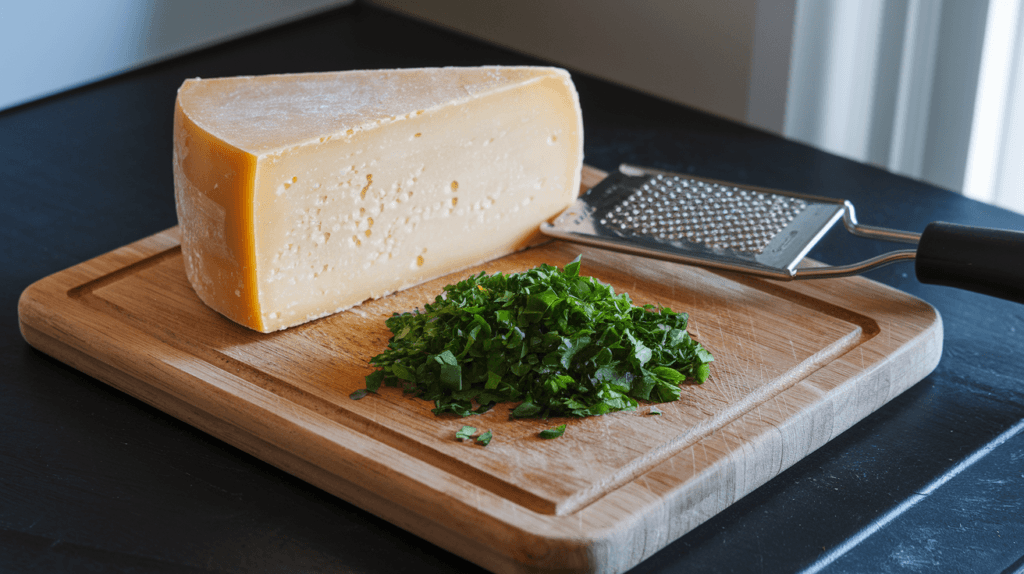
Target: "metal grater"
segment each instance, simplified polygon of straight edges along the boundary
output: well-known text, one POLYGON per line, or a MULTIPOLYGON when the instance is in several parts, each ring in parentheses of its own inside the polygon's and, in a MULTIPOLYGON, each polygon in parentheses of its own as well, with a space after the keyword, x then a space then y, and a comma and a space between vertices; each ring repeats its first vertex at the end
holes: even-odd
POLYGON ((853 265, 814 267, 798 267, 803 258, 834 224, 842 219, 848 231, 859 236, 913 244, 918 242, 921 235, 857 224, 853 204, 847 201, 758 188, 628 165, 624 165, 582 196, 550 224, 542 224, 541 231, 550 236, 585 244, 667 260, 749 273, 782 280, 849 276, 890 263, 914 258, 917 250, 898 250, 853 265))

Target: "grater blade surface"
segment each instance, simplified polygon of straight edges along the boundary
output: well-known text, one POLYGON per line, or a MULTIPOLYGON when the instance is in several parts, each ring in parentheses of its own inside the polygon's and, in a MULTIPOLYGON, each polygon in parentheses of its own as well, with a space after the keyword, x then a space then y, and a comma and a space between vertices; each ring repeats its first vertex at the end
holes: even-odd
POLYGON ((792 278, 798 265, 807 253, 836 222, 843 218, 846 205, 843 201, 739 185, 686 175, 623 167, 623 171, 612 174, 582 196, 552 223, 541 228, 548 235, 634 253, 701 265, 706 265, 785 279, 792 278))

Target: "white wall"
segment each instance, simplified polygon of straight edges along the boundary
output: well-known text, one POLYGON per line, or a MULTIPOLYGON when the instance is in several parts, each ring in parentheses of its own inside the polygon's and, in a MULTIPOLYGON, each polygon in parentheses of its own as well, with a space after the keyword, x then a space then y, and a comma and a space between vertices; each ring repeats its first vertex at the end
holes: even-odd
POLYGON ((375 4, 577 70, 738 121, 747 121, 751 90, 760 89, 763 95, 755 99, 754 114, 764 122, 781 124, 789 56, 790 25, 783 16, 783 34, 775 35, 763 29, 760 37, 755 30, 759 3, 767 16, 792 8, 794 0, 453 0, 373 0, 375 4), (753 84, 755 44, 762 47, 761 80, 753 84))
POLYGON ((353 0, 268 0, 263 2, 247 0, 4 0, 0 5, 0 89, 0 110, 148 63, 227 40, 249 32, 348 3, 353 0))

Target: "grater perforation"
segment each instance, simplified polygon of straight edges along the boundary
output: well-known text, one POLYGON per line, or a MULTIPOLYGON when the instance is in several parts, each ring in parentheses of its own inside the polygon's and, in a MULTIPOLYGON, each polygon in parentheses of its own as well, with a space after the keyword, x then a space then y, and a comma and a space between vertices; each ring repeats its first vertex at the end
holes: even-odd
POLYGON ((809 205, 802 199, 754 191, 735 186, 710 183, 691 177, 657 174, 640 183, 639 188, 612 209, 600 220, 600 224, 623 235, 635 234, 663 241, 685 241, 702 244, 713 249, 730 249, 738 252, 761 254, 770 242, 809 205))

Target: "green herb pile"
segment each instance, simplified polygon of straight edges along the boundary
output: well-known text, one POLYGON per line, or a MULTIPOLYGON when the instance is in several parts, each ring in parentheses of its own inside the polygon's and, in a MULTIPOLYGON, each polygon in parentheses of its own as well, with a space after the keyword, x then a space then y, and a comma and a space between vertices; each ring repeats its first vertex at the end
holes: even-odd
POLYGON ((610 285, 579 275, 580 258, 560 270, 548 264, 517 274, 476 275, 449 287, 421 312, 396 314, 385 322, 393 334, 387 350, 369 361, 378 369, 366 378, 366 390, 376 392, 381 385, 402 387, 405 391, 435 403, 434 414, 451 413, 463 416, 484 412, 499 402, 519 402, 511 414, 515 417, 587 416, 637 408, 638 400, 665 402, 680 399, 680 383, 690 377, 702 383, 708 378, 711 354, 686 333, 688 315, 649 305, 635 307, 627 294, 615 294, 610 285))

